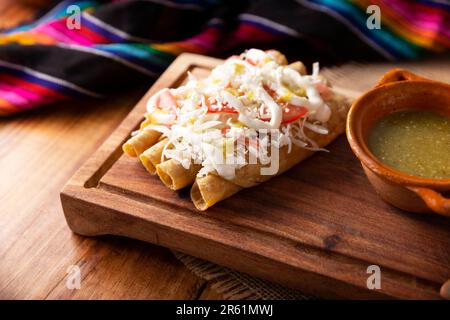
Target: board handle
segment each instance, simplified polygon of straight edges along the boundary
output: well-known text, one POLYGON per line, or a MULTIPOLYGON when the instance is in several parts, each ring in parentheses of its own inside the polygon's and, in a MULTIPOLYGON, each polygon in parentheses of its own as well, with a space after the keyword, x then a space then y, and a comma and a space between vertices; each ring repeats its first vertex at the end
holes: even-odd
POLYGON ((430 81, 430 80, 423 77, 417 75, 409 71, 402 69, 397 68, 389 71, 385 74, 383 76, 378 82, 375 87, 378 87, 387 84, 402 81, 423 80, 430 81))
POLYGON ((406 187, 410 190, 417 194, 426 204, 431 210, 438 214, 445 216, 450 216, 450 199, 446 198, 440 193, 428 188, 420 187, 406 187))

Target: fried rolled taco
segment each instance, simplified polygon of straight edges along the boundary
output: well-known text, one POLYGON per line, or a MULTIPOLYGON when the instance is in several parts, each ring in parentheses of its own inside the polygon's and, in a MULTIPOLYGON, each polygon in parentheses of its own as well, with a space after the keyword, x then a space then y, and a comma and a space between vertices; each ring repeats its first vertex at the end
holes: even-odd
POLYGON ((146 150, 152 146, 157 142, 161 135, 161 133, 157 131, 151 130, 139 130, 135 135, 128 139, 128 140, 122 147, 123 151, 129 155, 135 157, 140 155, 146 150))
POLYGON ((345 129, 345 121, 349 106, 347 99, 335 93, 319 74, 318 64, 314 64, 312 75, 307 75, 305 66, 299 61, 289 65, 284 55, 274 50, 265 51, 251 49, 238 56, 233 56, 215 68, 207 78, 199 80, 190 75, 188 83, 178 88, 161 90, 150 99, 147 105, 146 119, 135 140, 141 141, 141 135, 146 137, 144 142, 131 141, 133 137, 124 145, 124 151, 131 155, 139 155, 142 162, 151 174, 156 172, 165 185, 174 191, 191 185, 191 199, 197 209, 204 210, 244 188, 252 187, 284 172, 317 151, 321 151, 345 129))

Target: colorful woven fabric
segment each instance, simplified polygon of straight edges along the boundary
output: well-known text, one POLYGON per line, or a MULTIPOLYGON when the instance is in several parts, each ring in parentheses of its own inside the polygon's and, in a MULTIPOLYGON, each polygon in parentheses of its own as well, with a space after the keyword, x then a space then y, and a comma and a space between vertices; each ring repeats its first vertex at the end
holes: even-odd
POLYGON ((184 51, 223 57, 237 53, 249 47, 276 48, 287 53, 290 58, 303 60, 308 64, 317 60, 324 64, 332 64, 350 60, 399 59, 413 59, 428 53, 440 53, 450 48, 450 3, 442 0, 419 0, 415 1, 397 0, 353 1, 331 0, 236 1, 216 0, 155 0, 83 1, 68 0, 62 2, 32 23, 10 30, 0 31, 0 115, 6 115, 65 100, 86 97, 100 98, 138 84, 149 84, 160 75, 176 56, 184 51), (378 5, 381 10, 381 29, 370 30, 366 25, 367 17, 366 8, 372 4, 378 5), (70 29, 67 24, 75 12, 67 8, 79 8, 82 12, 80 18, 80 28, 70 29))

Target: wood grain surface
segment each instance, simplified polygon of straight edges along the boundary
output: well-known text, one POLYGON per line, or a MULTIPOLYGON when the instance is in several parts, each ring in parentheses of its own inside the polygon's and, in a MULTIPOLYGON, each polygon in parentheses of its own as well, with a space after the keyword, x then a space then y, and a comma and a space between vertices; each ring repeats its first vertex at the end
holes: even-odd
POLYGON ((201 76, 219 62, 215 59, 183 53, 170 67, 105 143, 73 177, 62 193, 63 207, 70 226, 75 232, 86 235, 117 234, 167 246, 217 263, 323 297, 345 297, 354 298, 377 297, 414 298, 439 298, 439 287, 450 277, 450 220, 440 217, 411 214, 385 204, 372 190, 359 163, 352 153, 344 136, 329 146, 329 153, 319 153, 282 175, 256 187, 245 190, 202 213, 196 211, 186 191, 174 192, 166 188, 157 177, 148 174, 137 159, 123 155, 120 146, 142 120, 146 102, 149 96, 164 87, 177 87, 187 77, 187 70, 201 76), (376 291, 367 290, 367 267, 374 264, 382 268, 383 287, 376 291))

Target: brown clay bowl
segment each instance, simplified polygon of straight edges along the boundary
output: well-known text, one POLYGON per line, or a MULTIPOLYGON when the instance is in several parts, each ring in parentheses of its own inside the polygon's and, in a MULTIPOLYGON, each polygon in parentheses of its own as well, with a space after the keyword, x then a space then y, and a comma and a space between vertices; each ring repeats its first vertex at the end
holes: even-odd
POLYGON ((387 202, 403 210, 420 213, 427 213, 431 212, 450 217, 450 199, 444 195, 450 191, 450 179, 431 179, 408 175, 385 165, 374 156, 368 147, 368 133, 377 120, 391 113, 414 109, 425 109, 450 116, 450 85, 420 77, 406 70, 394 69, 385 74, 375 87, 356 100, 350 109, 347 120, 347 138, 354 153, 360 160, 366 175, 378 194, 387 202))

